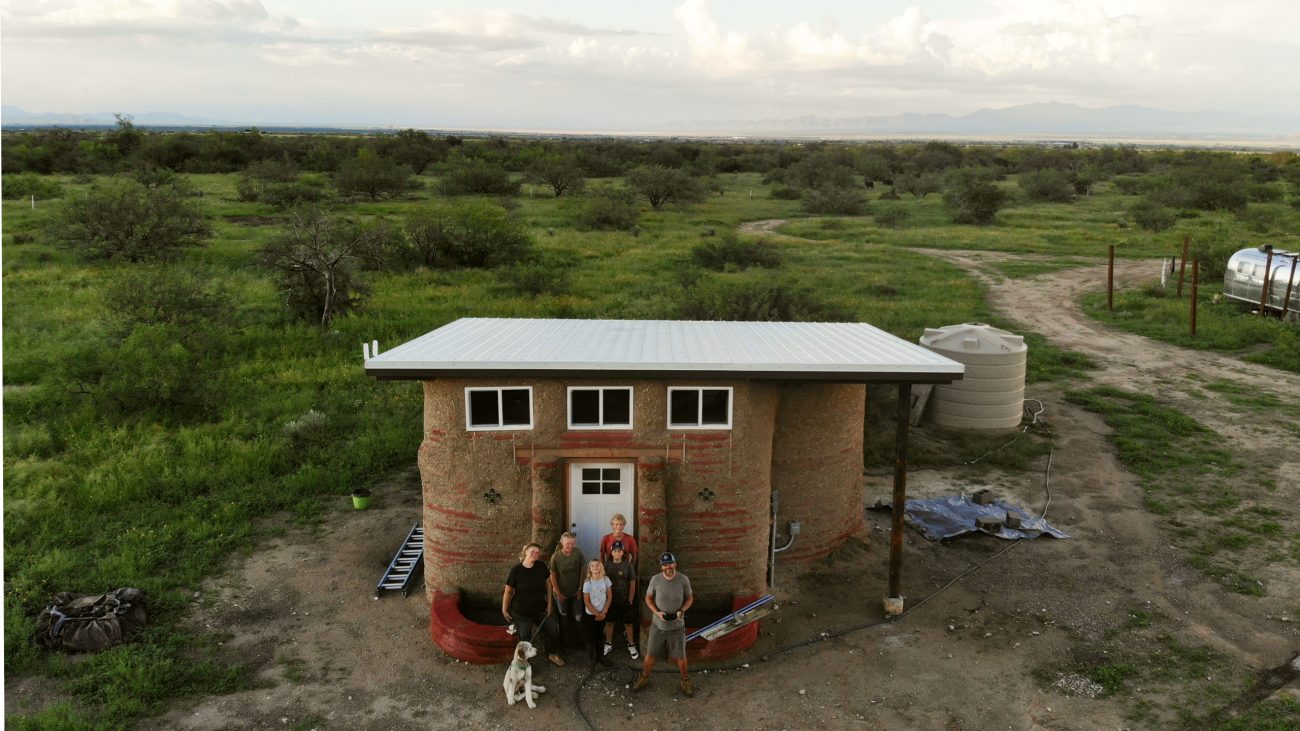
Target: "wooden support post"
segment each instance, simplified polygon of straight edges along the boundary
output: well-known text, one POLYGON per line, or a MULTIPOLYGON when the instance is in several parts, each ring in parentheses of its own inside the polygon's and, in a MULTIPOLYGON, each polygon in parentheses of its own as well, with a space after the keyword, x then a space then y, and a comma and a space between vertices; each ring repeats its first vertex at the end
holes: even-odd
POLYGON ((1300 261, 1300 254, 1292 254, 1292 263, 1288 280, 1282 308, 1281 316, 1284 320, 1288 312, 1290 300, 1294 285, 1297 262, 1300 261))
POLYGON ((1113 290, 1114 268, 1114 253, 1115 249, 1114 245, 1109 245, 1108 250, 1107 290, 1107 311, 1113 310, 1113 290))
POLYGON ((1193 266, 1191 295, 1191 305, 1190 328, 1191 335, 1195 336, 1197 329, 1198 279, 1199 281, 1199 259, 1193 259, 1193 266))
POLYGON ((1273 256, 1273 249, 1272 245, 1265 245, 1266 259, 1266 264, 1264 272, 1264 280, 1261 289, 1261 298, 1259 308, 1259 315, 1264 316, 1267 311, 1267 304, 1272 276, 1272 271, 1271 264, 1273 256))
POLYGON ((901 578, 904 520, 904 513, 906 498, 906 483, 907 445, 911 406, 911 383, 898 384, 897 402, 895 460, 892 508, 892 517, 889 572, 889 599, 901 599, 901 578))
POLYGON ((1187 259, 1189 255, 1190 236, 1185 235, 1183 244, 1182 257, 1180 262, 1178 283, 1176 293, 1177 298, 1181 298, 1187 259))

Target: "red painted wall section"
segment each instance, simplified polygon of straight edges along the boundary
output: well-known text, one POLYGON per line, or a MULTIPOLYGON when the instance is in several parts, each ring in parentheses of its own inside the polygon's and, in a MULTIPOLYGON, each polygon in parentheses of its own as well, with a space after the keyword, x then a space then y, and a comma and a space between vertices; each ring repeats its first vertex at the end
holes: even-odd
POLYGON ((779 491, 777 524, 782 546, 787 541, 784 535, 788 521, 799 521, 802 531, 790 549, 780 554, 780 561, 809 562, 827 555, 851 536, 863 529, 862 429, 865 403, 865 388, 860 385, 828 384, 797 384, 782 387, 772 454, 772 487, 779 491))

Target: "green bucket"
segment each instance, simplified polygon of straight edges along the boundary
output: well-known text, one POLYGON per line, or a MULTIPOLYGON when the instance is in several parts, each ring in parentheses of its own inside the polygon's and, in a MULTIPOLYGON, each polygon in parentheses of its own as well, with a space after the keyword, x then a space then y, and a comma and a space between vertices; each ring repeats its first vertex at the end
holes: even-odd
POLYGON ((362 489, 353 490, 352 497, 354 508, 358 510, 363 510, 368 508, 371 498, 370 490, 362 489))

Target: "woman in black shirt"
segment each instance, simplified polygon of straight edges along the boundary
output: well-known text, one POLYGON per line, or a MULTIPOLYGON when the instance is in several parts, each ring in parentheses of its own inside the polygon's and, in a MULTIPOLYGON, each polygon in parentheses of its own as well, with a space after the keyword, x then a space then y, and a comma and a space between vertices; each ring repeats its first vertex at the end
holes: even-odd
MULTIPOLYGON (((519 640, 532 642, 541 651, 545 645, 543 632, 537 630, 554 611, 548 582, 550 572, 546 564, 540 560, 541 548, 537 543, 528 543, 521 551, 519 564, 512 567, 505 582, 502 604, 502 613, 507 622, 514 624, 519 640)), ((548 658, 558 666, 564 666, 564 661, 557 653, 551 653, 548 658)))

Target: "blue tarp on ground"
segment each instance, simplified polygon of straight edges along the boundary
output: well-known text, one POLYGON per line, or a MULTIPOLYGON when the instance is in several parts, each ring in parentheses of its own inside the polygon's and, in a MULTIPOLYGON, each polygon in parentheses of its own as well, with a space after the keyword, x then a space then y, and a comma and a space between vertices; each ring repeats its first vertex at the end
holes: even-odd
POLYGON ((1036 538, 1041 535, 1047 535, 1057 538, 1069 538, 1067 534, 1057 529, 1044 520, 1030 514, 1019 507, 998 501, 985 505, 976 504, 970 498, 962 496, 947 496, 933 499, 910 499, 905 502, 905 520, 923 534, 927 539, 936 541, 948 539, 971 532, 980 532, 1006 539, 1036 538), (1017 529, 1001 525, 998 531, 980 530, 976 525, 977 518, 990 517, 1002 522, 1009 512, 1021 517, 1021 527, 1017 529))

